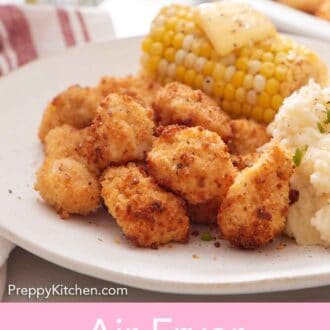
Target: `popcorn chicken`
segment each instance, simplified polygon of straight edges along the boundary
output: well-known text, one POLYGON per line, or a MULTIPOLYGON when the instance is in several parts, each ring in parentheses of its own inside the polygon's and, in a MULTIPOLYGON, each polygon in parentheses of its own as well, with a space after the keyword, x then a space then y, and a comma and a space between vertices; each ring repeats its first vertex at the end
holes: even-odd
POLYGON ((225 239, 229 240, 232 244, 238 247, 250 249, 254 249, 267 244, 283 231, 285 224, 289 206, 289 181, 293 171, 293 164, 290 156, 287 155, 285 151, 275 144, 265 151, 257 162, 251 167, 247 168, 238 174, 233 184, 229 189, 227 194, 221 205, 220 211, 218 215, 218 224, 225 239))
POLYGON ((72 158, 64 158, 56 159, 51 157, 46 159, 37 173, 37 180, 35 187, 47 204, 55 208, 62 218, 68 218, 70 214, 75 214, 86 215, 94 211, 99 207, 101 202, 100 191, 100 185, 98 181, 88 170, 82 163, 72 158))
POLYGON ((141 75, 142 76, 129 76, 120 78, 107 76, 102 78, 99 84, 98 88, 102 95, 105 97, 112 93, 126 94, 136 99, 140 103, 144 106, 151 107, 154 98, 157 91, 160 86, 157 82, 153 80, 149 77, 141 75))
POLYGON ((92 124, 88 129, 86 140, 82 148, 82 154, 88 159, 90 163, 95 164, 101 170, 112 164, 124 164, 130 161, 139 160, 143 160, 147 152, 151 149, 153 140, 154 124, 151 111, 140 104, 130 96, 117 94, 109 94, 100 104, 97 115, 92 124))
POLYGON ((123 231, 126 237, 138 246, 156 248, 160 245, 170 242, 180 242, 184 243, 188 241, 189 220, 185 212, 186 210, 184 201, 173 194, 159 187, 154 179, 148 175, 142 167, 130 162, 127 166, 113 167, 109 167, 105 172, 102 181, 102 196, 109 211, 123 231))
POLYGON ((79 149, 83 143, 86 137, 87 131, 86 129, 78 129, 66 124, 52 129, 46 136, 44 145, 45 149, 45 155, 50 156, 54 158, 71 157, 79 157, 79 149))
POLYGON ((230 152, 234 154, 243 155, 253 153, 261 146, 268 142, 271 138, 269 134, 267 133, 266 126, 258 123, 252 120, 244 119, 237 119, 230 122, 233 134, 228 144, 230 152))
POLYGON ((147 164, 150 172, 160 184, 174 191, 185 199, 191 204, 197 204, 209 202, 214 199, 221 200, 226 194, 228 189, 232 183, 235 176, 236 172, 231 162, 227 147, 218 134, 207 130, 201 127, 195 127, 189 128, 182 126, 174 125, 165 127, 160 136, 155 142, 152 149, 148 154, 147 159, 147 164))
POLYGON ((63 124, 68 124, 76 128, 83 128, 91 124, 92 121, 96 114, 97 107, 102 98, 102 96, 98 89, 86 87, 83 87, 76 85, 68 88, 68 89, 56 96, 48 106, 44 114, 39 130, 39 138, 43 141, 50 129, 63 124))
POLYGON ((176 124, 180 124, 188 126, 201 126, 209 130, 217 133, 221 136, 223 140, 228 140, 231 135, 230 121, 228 115, 222 111, 215 101, 199 90, 194 90, 188 86, 177 82, 173 82, 168 84, 164 87, 158 90, 153 106, 154 106, 156 117, 162 125, 176 124))

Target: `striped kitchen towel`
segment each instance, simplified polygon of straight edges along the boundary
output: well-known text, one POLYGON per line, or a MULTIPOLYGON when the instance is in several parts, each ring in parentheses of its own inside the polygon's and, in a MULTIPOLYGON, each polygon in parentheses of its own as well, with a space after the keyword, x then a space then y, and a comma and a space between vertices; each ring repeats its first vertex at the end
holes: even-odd
POLYGON ((90 7, 68 8, 43 5, 39 6, 35 5, 0 5, 0 76, 4 75, 20 66, 29 62, 37 58, 56 53, 66 48, 88 42, 105 40, 113 37, 113 27, 111 18, 108 12, 100 9, 90 7))

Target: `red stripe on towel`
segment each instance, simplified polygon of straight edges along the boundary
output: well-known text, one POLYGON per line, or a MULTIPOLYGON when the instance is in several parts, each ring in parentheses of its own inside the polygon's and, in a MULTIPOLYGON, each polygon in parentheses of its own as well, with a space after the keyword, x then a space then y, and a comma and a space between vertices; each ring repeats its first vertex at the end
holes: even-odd
POLYGON ((75 45, 76 41, 75 40, 73 31, 68 13, 63 9, 61 8, 57 8, 57 13, 63 35, 65 40, 66 46, 70 47, 71 46, 75 45))
POLYGON ((22 10, 15 6, 11 5, 0 6, 0 18, 7 32, 8 38, 9 43, 16 54, 17 58, 17 63, 19 66, 28 62, 36 58, 37 56, 37 52, 33 40, 30 29, 29 24, 22 10))
POLYGON ((86 42, 90 41, 90 38, 87 28, 84 18, 82 14, 78 9, 76 12, 78 18, 84 38, 84 39, 86 42))

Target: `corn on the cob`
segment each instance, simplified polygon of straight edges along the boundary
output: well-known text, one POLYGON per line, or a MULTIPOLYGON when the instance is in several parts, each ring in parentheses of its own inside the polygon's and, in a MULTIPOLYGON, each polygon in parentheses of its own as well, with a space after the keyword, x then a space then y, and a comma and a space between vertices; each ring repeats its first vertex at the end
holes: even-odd
POLYGON ((194 88, 201 89, 209 95, 216 99, 220 106, 233 117, 246 117, 267 123, 271 121, 285 98, 307 82, 310 77, 319 81, 321 77, 322 66, 320 60, 314 53, 303 47, 292 42, 284 36, 278 35, 270 39, 261 41, 249 46, 238 49, 224 57, 218 56, 205 34, 197 24, 194 15, 194 8, 180 5, 171 5, 163 8, 153 22, 149 35, 143 40, 142 45, 143 54, 141 60, 143 70, 161 82, 180 81, 194 88))

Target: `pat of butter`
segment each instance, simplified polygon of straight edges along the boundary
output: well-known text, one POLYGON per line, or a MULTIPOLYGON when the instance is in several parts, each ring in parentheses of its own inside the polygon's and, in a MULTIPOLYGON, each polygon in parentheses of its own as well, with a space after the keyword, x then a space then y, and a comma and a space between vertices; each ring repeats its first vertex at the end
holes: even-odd
POLYGON ((205 3, 198 6, 195 12, 197 22, 200 27, 206 34, 216 51, 220 56, 224 56, 230 53, 234 50, 258 41, 266 39, 276 34, 276 29, 272 22, 262 14, 245 4, 229 2, 222 2, 205 3))

